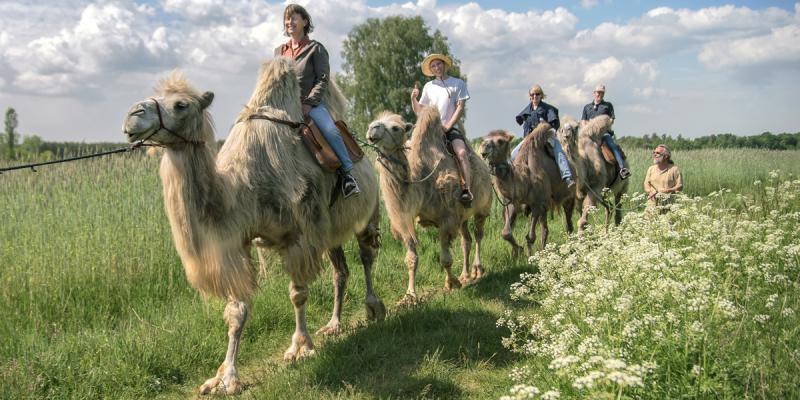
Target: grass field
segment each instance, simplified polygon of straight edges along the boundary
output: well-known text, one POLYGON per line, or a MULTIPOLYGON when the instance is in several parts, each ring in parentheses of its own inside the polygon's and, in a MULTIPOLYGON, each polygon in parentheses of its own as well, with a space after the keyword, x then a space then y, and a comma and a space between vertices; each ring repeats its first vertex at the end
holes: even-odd
MULTIPOLYGON (((213 374, 225 355, 226 333, 220 300, 203 300, 187 283, 173 246, 163 207, 156 158, 130 154, 0 175, 0 346, 0 398, 182 398, 195 396, 197 387, 213 374)), ((578 372, 556 368, 563 380, 544 378, 555 353, 513 352, 508 339, 511 329, 496 324, 508 311, 551 318, 557 310, 536 304, 549 298, 545 292, 528 299, 518 295, 520 275, 541 269, 543 264, 511 259, 508 245, 500 237, 500 210, 498 205, 487 225, 483 261, 489 276, 455 293, 442 293, 443 275, 438 266, 434 230, 423 231, 417 287, 425 302, 413 308, 395 308, 407 285, 403 248, 390 237, 387 222, 383 222, 384 241, 374 270, 376 290, 390 309, 383 323, 365 324, 363 277, 352 242, 346 247, 351 274, 343 316, 348 330, 337 338, 316 337, 317 357, 292 365, 281 361, 295 323, 287 292, 288 280, 277 261, 272 258, 244 332, 238 368, 247 386, 242 398, 494 398, 526 395, 525 390, 556 388, 564 397, 605 396, 609 387, 598 385, 588 393, 571 386, 578 372)), ((683 397, 769 398, 779 393, 799 398, 798 388, 798 326, 743 323, 731 346, 705 346, 745 353, 752 351, 764 357, 728 355, 716 364, 687 365, 727 374, 759 368, 752 385, 734 391, 716 374, 701 382, 658 370, 642 378, 643 387, 631 386, 633 395, 646 398, 683 397)), ((769 171, 781 170, 783 179, 798 177, 800 151, 772 152, 753 150, 696 150, 673 154, 683 171, 688 196, 715 196, 700 202, 731 205, 755 214, 769 216, 771 210, 794 216, 799 209, 797 196, 777 202, 769 171)), ((312 286, 309 298, 309 328, 315 330, 328 321, 334 295, 328 272, 312 286)), ((758 293, 746 298, 738 292, 752 286, 730 284, 726 268, 710 269, 702 277, 727 283, 726 296, 746 311, 750 300, 772 295, 769 282, 760 284, 758 293)), ((649 151, 635 150, 628 152, 634 172, 632 191, 641 191, 641 180, 649 162, 649 151)), ((782 266, 796 275, 785 274, 790 284, 779 291, 782 304, 798 304, 797 255, 793 264, 782 266)), ((551 221, 551 241, 559 246, 568 242, 561 221, 551 221)), ((630 234, 647 234, 626 221, 622 229, 613 231, 615 240, 631 240, 630 234)), ((665 250, 704 245, 654 236, 665 250)), ((674 367, 682 361, 654 351, 650 356, 658 364, 674 367)), ((783 225, 780 245, 798 245, 798 235, 783 225)), ((597 248, 606 238, 588 235, 569 244, 586 246, 590 237, 597 248)), ((731 344, 716 331, 703 339, 731 344)), ((714 214, 699 205, 699 211, 721 220, 725 213, 714 214)), ((564 272, 565 267, 553 262, 551 271, 564 272)), ((742 257, 758 255, 752 245, 742 257)), ((556 245, 539 256, 551 257, 556 245)), ((639 203, 629 203, 626 208, 637 209, 639 203)), ((525 228, 518 225, 518 240, 525 228)), ((797 322, 795 315, 781 318, 797 322)))

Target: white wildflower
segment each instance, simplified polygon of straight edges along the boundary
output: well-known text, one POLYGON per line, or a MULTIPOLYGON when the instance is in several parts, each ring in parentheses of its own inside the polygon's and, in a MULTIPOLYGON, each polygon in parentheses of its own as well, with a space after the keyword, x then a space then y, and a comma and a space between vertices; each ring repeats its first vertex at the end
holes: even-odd
POLYGON ((552 389, 542 394, 541 397, 542 400, 552 400, 559 399, 560 397, 560 391, 556 389, 552 389))
POLYGON ((765 324, 770 318, 770 316, 769 315, 759 314, 757 316, 756 314, 753 318, 754 321, 760 324, 765 324))
POLYGON ((781 316, 786 317, 790 317, 794 315, 794 310, 790 308, 786 307, 788 308, 784 308, 781 312, 781 316))
POLYGON ((701 373, 703 369, 702 368, 700 365, 695 364, 692 368, 692 369, 691 373, 694 375, 699 376, 701 373))
POLYGON ((767 298, 766 305, 767 308, 774 308, 775 305, 778 299, 778 294, 772 294, 767 298))

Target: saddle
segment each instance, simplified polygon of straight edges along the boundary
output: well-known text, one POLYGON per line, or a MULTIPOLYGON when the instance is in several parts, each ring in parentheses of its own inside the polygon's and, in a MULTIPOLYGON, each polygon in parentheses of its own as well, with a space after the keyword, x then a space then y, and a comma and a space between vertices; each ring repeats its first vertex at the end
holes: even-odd
MULTIPOLYGON (((320 166, 325 170, 329 172, 336 172, 342 165, 339 159, 334 152, 330 145, 314 122, 310 118, 306 118, 305 125, 300 131, 301 138, 306 147, 315 158, 320 166)), ((346 148, 351 159, 354 163, 361 160, 364 156, 364 152, 355 140, 349 131, 345 122, 340 120, 335 123, 340 132, 346 148)))
MULTIPOLYGON (((604 158, 607 162, 613 165, 619 165, 619 164, 614 156, 613 152, 605 143, 601 143, 600 148, 604 158)), ((620 152, 624 160, 628 159, 623 150, 620 147, 620 152)))

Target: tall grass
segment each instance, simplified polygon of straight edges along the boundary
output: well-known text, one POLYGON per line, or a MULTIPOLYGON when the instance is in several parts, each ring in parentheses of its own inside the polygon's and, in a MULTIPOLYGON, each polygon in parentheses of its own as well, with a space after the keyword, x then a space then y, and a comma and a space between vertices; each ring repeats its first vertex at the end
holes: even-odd
MULTIPOLYGON (((0 398, 121 398, 184 397, 212 375, 224 356, 226 336, 221 301, 201 299, 187 284, 172 242, 164 212, 156 158, 127 154, 108 158, 39 168, 39 172, 21 171, 0 175, 0 373, 0 398)), ((502 337, 508 333, 494 324, 512 304, 510 285, 531 268, 523 260, 511 260, 509 247, 500 237, 500 209, 496 205, 484 241, 484 263, 490 275, 476 284, 450 294, 442 293, 443 275, 437 261, 436 231, 423 231, 417 283, 424 304, 411 309, 391 307, 386 322, 366 326, 362 302, 365 290, 354 242, 346 247, 351 274, 343 316, 350 329, 337 338, 317 338, 318 357, 296 365, 283 364, 281 358, 295 324, 287 294, 288 281, 274 255, 253 306, 253 311, 244 332, 238 369, 249 385, 244 395, 259 398, 496 398, 505 394, 512 383, 509 372, 524 364, 526 358, 503 349, 502 337)), ((766 178, 776 163, 796 175, 798 152, 738 151, 733 160, 728 152, 679 152, 674 155, 684 172, 689 194, 707 194, 722 186, 744 192, 756 190, 751 181, 766 178)), ((388 222, 382 221, 383 245, 376 263, 375 282, 378 293, 389 306, 403 295, 407 277, 402 246, 389 236, 388 222)), ((333 292, 330 278, 324 276, 312 286, 309 301, 309 325, 312 330, 324 325, 330 316, 333 292)), ((649 158, 646 152, 631 152, 635 185, 639 185, 649 158)), ((551 242, 564 243, 563 223, 551 221, 551 242)), ((453 249, 457 265, 461 258, 456 245, 453 249)), ((521 236, 526 227, 520 222, 516 233, 521 236)))

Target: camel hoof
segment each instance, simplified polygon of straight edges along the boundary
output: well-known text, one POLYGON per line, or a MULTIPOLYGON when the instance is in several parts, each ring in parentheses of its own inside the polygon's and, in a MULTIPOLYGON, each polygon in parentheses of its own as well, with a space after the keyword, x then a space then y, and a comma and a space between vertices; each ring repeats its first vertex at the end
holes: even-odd
POLYGON ((485 275, 485 271, 481 265, 474 265, 473 267, 472 278, 473 280, 477 280, 481 278, 485 275))
POLYGON ((383 321, 386 316, 386 308, 383 302, 379 298, 375 297, 370 299, 365 300, 365 303, 367 318, 368 321, 383 321))
POLYGON ((337 321, 337 323, 330 323, 323 327, 319 329, 315 334, 328 336, 332 335, 336 335, 342 332, 341 331, 340 325, 337 321))
POLYGON ((233 376, 226 381, 216 377, 209 379, 200 387, 199 392, 202 395, 215 395, 219 394, 226 395, 234 395, 239 394, 242 390, 243 386, 237 375, 233 376))
POLYGON ((465 286, 471 282, 471 276, 468 274, 463 274, 459 277, 459 281, 462 286, 465 286))
POLYGON ((452 278, 448 278, 445 284, 445 288, 447 291, 451 291, 456 289, 460 289, 462 286, 460 282, 456 279, 452 278))
POLYGON ((418 301, 416 294, 406 293, 397 303, 398 306, 412 306, 417 305, 418 301))
POLYGON ((293 362, 302 360, 302 359, 311 357, 315 355, 315 350, 306 346, 302 346, 299 348, 294 350, 291 346, 284 354, 284 361, 289 362, 293 362))

